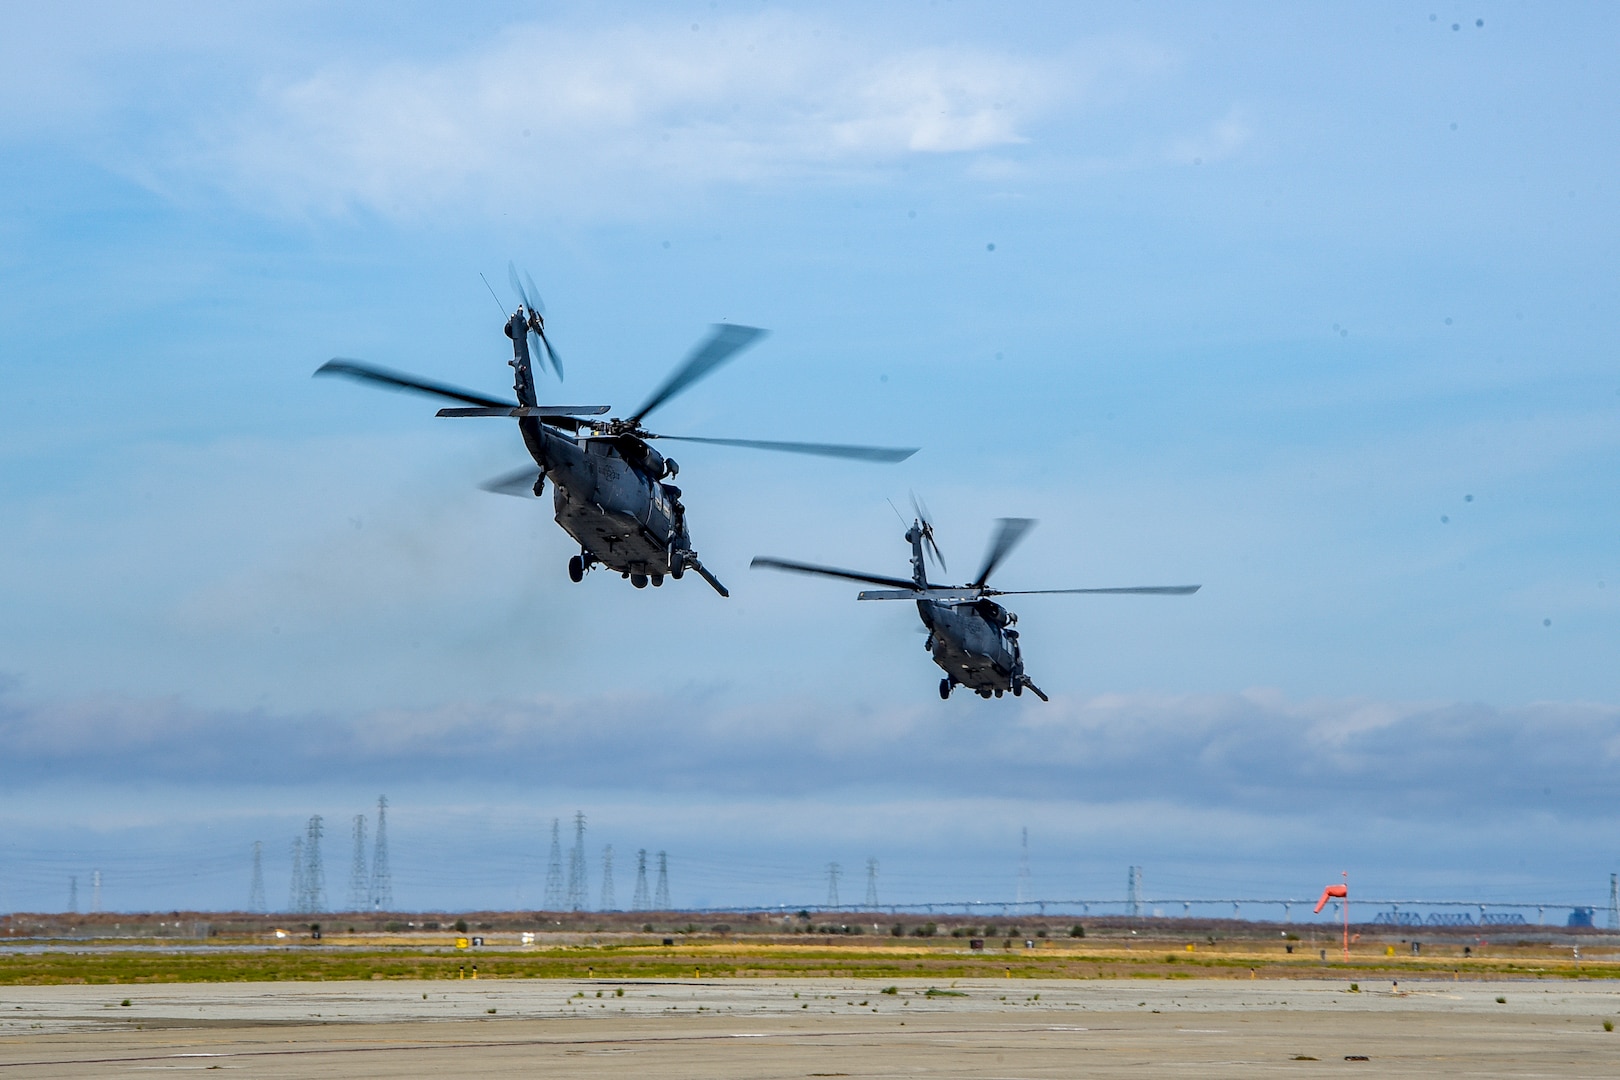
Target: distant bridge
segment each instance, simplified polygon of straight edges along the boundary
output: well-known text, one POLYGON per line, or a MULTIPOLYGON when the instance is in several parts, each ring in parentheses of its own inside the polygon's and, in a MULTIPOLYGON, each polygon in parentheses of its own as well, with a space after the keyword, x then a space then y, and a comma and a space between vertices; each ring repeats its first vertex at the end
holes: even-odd
MULTIPOLYGON (((802 911, 818 915, 914 915, 1009 918, 1051 916, 1086 916, 1229 919, 1248 921, 1292 921, 1293 907, 1308 913, 1314 907, 1315 899, 1238 897, 1224 898, 1085 899, 1081 898, 1016 901, 964 900, 879 905, 875 908, 855 904, 832 906, 821 903, 689 909, 693 914, 772 913, 787 915, 802 911)), ((1363 898, 1352 897, 1352 922, 1399 926, 1514 926, 1547 925, 1549 913, 1558 925, 1592 925, 1598 905, 1564 902, 1514 902, 1363 898)), ((1338 918, 1338 901, 1332 901, 1333 920, 1338 918)))

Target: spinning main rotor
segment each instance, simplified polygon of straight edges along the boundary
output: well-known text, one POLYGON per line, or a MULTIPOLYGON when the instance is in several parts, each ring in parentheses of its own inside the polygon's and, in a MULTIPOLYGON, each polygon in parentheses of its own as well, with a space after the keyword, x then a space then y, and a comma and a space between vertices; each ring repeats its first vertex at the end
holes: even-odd
MULTIPOLYGON (((438 410, 441 417, 534 417, 550 425, 598 437, 626 437, 638 440, 663 440, 774 451, 844 459, 891 463, 906 460, 918 449, 828 443, 671 435, 646 429, 642 422, 652 413, 693 386, 768 334, 764 329, 732 324, 715 324, 710 333, 630 416, 600 421, 585 419, 611 412, 609 405, 527 405, 354 360, 337 357, 320 366, 315 375, 338 375, 394 389, 417 392, 462 404, 438 410)), ((537 347, 532 351, 545 354, 559 380, 562 376, 562 365, 544 332, 543 305, 531 279, 520 280, 515 266, 509 265, 510 279, 522 302, 519 313, 537 347)))
MULTIPOLYGON (((843 579, 888 587, 883 589, 860 591, 858 600, 906 600, 973 601, 988 597, 1018 595, 1189 595, 1197 592, 1201 585, 1151 586, 1018 590, 1000 590, 987 586, 988 579, 1037 522, 1029 518, 1003 518, 998 521, 979 572, 971 583, 960 586, 934 585, 896 577, 767 557, 755 557, 750 566, 843 579)), ((913 526, 938 556, 938 549, 933 540, 933 527, 919 503, 917 520, 913 526)))

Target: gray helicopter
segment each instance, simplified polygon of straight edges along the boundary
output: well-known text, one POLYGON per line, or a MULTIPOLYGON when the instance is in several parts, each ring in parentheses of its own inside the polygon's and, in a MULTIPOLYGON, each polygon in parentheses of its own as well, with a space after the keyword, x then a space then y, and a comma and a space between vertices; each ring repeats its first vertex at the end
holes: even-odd
POLYGON ((967 586, 930 585, 926 577, 925 550, 944 568, 932 525, 919 505, 917 517, 904 535, 911 548, 912 576, 910 580, 766 557, 753 558, 750 566, 846 579, 890 588, 859 592, 858 600, 914 600, 928 636, 924 645, 937 665, 946 673, 939 686, 940 697, 947 700, 955 686, 964 686, 985 698, 1000 697, 1008 690, 1019 697, 1026 688, 1044 701, 1050 700, 1026 675, 1016 625, 1018 617, 990 598, 1004 595, 1096 594, 1190 595, 1202 586, 1150 586, 1037 590, 998 590, 987 587, 988 578, 1036 522, 1027 518, 1001 518, 977 577, 967 586))
POLYGON ((520 282, 515 267, 509 266, 510 281, 522 302, 504 325, 513 346, 514 402, 339 357, 320 366, 315 375, 339 375, 396 389, 413 391, 463 403, 437 411, 440 417, 514 417, 534 464, 481 485, 487 490, 522 497, 541 497, 547 478, 553 483, 555 520, 581 547, 569 561, 569 577, 576 583, 598 564, 618 572, 637 588, 662 585, 666 576, 679 580, 688 568, 698 573, 723 597, 730 593, 698 559, 691 541, 681 489, 664 481, 678 475, 678 464, 649 445, 653 439, 779 451, 872 462, 900 462, 915 453, 916 449, 668 435, 646 430, 641 424, 650 414, 766 335, 764 330, 740 325, 719 324, 633 414, 623 419, 590 420, 611 411, 608 405, 552 405, 539 403, 533 372, 535 357, 543 355, 560 381, 563 368, 545 333, 542 303, 530 277, 520 282))

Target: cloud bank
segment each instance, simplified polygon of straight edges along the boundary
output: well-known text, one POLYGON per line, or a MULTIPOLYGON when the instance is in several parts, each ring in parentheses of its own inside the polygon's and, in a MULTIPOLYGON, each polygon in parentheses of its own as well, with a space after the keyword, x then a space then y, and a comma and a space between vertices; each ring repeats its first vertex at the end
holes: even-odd
POLYGON ((204 711, 171 701, 29 704, 11 698, 0 705, 0 737, 8 748, 0 773, 13 787, 66 779, 286 785, 353 782, 373 785, 472 782, 659 796, 699 792, 707 799, 803 798, 854 790, 922 798, 1055 800, 1106 803, 1150 801, 1189 809, 1310 816, 1347 802, 1435 822, 1534 812, 1607 816, 1620 756, 1620 707, 1558 702, 1502 710, 1475 704, 1422 705, 1346 700, 1291 701, 1272 691, 1240 694, 1059 699, 1047 708, 1004 702, 892 709, 617 696, 594 701, 530 700, 337 715, 204 711))

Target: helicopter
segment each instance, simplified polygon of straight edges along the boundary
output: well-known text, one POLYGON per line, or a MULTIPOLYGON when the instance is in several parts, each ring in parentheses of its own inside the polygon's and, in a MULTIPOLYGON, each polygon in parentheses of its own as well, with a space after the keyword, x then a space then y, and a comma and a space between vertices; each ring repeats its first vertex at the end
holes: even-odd
POLYGON ((925 550, 944 570, 944 561, 934 537, 934 528, 919 504, 916 517, 904 536, 911 549, 912 578, 905 579, 767 557, 754 557, 750 566, 831 577, 888 587, 859 592, 858 600, 914 600, 927 634, 925 648, 945 674, 939 685, 940 698, 948 700, 955 686, 964 686, 984 698, 1001 697, 1007 690, 1020 697, 1027 688, 1044 702, 1050 699, 1025 673, 1016 615, 990 598, 995 596, 1057 594, 1113 594, 1188 595, 1199 591, 1200 585, 1026 590, 1000 590, 987 587, 988 578, 1036 522, 1029 518, 1001 518, 998 522, 979 572, 971 583, 959 587, 930 584, 926 575, 925 550))
POLYGON ((873 462, 898 462, 910 457, 917 449, 670 435, 647 430, 642 423, 650 414, 761 339, 768 331, 748 326, 719 323, 632 414, 624 418, 594 419, 612 411, 609 405, 553 405, 540 403, 533 373, 539 356, 561 381, 563 367, 546 334, 543 304, 531 278, 519 279, 515 265, 508 264, 510 280, 520 302, 503 327, 512 342, 515 402, 349 359, 334 357, 313 374, 341 376, 393 389, 416 392, 460 403, 437 411, 438 417, 514 417, 533 464, 481 484, 485 490, 522 497, 541 498, 547 478, 552 481, 555 520, 581 547, 568 563, 569 578, 578 584, 597 565, 618 572, 638 589, 695 571, 723 598, 730 592, 700 561, 691 541, 681 489, 666 481, 678 475, 679 465, 649 444, 660 440, 777 451, 873 462))

